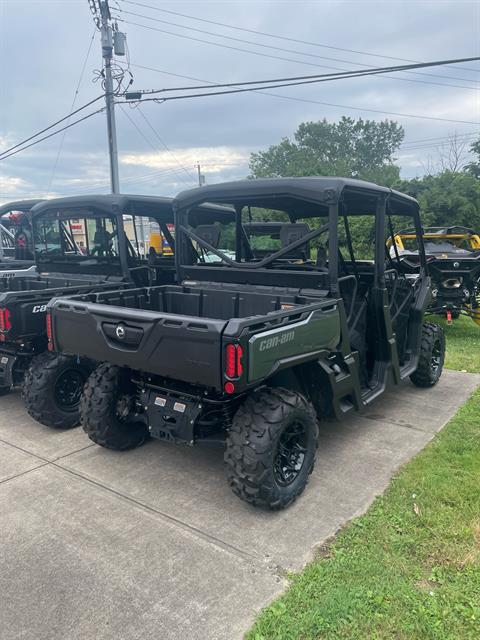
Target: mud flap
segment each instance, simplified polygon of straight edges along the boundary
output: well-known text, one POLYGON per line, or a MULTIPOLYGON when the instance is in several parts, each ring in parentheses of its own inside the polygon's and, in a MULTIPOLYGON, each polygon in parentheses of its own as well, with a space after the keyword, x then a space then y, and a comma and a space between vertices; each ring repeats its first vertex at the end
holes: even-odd
POLYGON ((13 386, 13 370, 16 360, 16 356, 10 354, 0 353, 0 387, 9 387, 13 386))

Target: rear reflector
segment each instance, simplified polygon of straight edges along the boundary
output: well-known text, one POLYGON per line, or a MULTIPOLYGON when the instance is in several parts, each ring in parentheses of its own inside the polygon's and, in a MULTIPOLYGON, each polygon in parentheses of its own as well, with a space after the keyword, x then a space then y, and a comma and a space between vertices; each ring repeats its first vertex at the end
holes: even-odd
MULTIPOLYGON (((10 312, 8 308, 0 309, 0 332, 7 332, 12 328, 10 312)), ((2 333, 0 333, 0 341, 3 342, 6 340, 6 336, 2 333)))
POLYGON ((224 391, 228 394, 233 394, 235 390, 235 387, 233 383, 231 382, 226 382, 224 385, 224 391))
POLYGON ((53 343, 52 321, 51 313, 47 313, 46 316, 46 327, 48 343, 48 350, 52 352, 54 348, 53 343))

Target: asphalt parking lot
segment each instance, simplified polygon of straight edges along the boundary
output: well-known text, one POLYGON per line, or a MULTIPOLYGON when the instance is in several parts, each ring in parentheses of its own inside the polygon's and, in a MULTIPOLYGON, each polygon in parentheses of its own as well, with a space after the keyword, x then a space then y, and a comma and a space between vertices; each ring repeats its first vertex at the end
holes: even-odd
POLYGON ((480 375, 445 371, 438 386, 424 391, 406 383, 399 392, 385 397, 360 416, 322 426, 316 469, 304 496, 288 510, 276 513, 264 512, 242 503, 230 491, 223 477, 222 451, 171 446, 157 441, 129 453, 110 452, 91 444, 81 429, 55 431, 34 423, 25 413, 17 392, 0 399, 0 501, 1 527, 0 550, 0 637, 4 640, 136 639, 229 640, 242 637, 256 613, 285 587, 285 571, 299 569, 312 557, 316 546, 336 532, 345 522, 364 511, 375 497, 383 491, 398 467, 425 446, 480 383, 480 375))

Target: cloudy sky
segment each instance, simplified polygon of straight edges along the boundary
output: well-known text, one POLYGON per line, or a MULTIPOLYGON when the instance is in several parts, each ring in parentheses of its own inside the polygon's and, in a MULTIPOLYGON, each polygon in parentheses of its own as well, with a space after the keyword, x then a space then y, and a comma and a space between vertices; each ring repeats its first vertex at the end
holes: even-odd
MULTIPOLYGON (((230 82, 344 70, 401 63, 399 59, 417 61, 480 56, 480 1, 452 0, 311 1, 245 0, 200 1, 110 0, 112 13, 120 18, 119 29, 126 31, 135 89, 154 89, 210 82, 230 82)), ((375 119, 392 118, 405 126, 405 141, 397 156, 404 177, 419 175, 439 163, 439 148, 447 137, 455 134, 467 145, 480 132, 480 62, 383 77, 367 77, 316 85, 285 88, 266 93, 254 93, 163 103, 146 103, 138 110, 129 105, 116 108, 122 192, 172 195, 197 183, 195 164, 200 161, 208 183, 247 176, 249 155, 293 134, 300 122, 325 118, 333 122, 343 115, 375 119)), ((76 107, 99 95, 101 87, 93 81, 101 63, 99 36, 95 29, 87 0, 0 0, 0 150, 4 150, 69 113, 79 84, 76 107)), ((0 202, 25 197, 109 191, 105 113, 100 113, 67 131, 0 163, 0 202)))

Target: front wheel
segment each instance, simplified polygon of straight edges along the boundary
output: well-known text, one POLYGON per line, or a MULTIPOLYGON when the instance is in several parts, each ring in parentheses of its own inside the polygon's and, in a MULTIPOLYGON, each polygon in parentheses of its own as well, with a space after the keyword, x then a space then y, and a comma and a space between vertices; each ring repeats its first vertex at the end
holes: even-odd
POLYGON ((439 325, 425 321, 423 325, 418 365, 416 370, 410 377, 413 384, 419 387, 427 388, 436 384, 440 378, 443 368, 445 356, 445 336, 443 330, 439 325))
POLYGON ((135 421, 136 390, 134 385, 131 381, 127 370, 108 364, 102 364, 91 374, 85 386, 80 409, 82 427, 92 441, 106 448, 118 451, 122 451, 135 448, 143 444, 149 437, 148 427, 143 423, 135 421))
POLYGON ((228 482, 234 493, 247 502, 272 509, 282 509, 291 504, 304 490, 315 462, 318 433, 317 419, 313 406, 299 393, 282 388, 265 388, 248 396, 237 411, 227 437, 225 457, 228 482))
POLYGON ((80 421, 79 405, 84 385, 91 370, 91 365, 85 361, 54 353, 45 352, 33 358, 23 380, 22 395, 27 411, 36 421, 53 428, 71 428, 79 425, 80 421))

